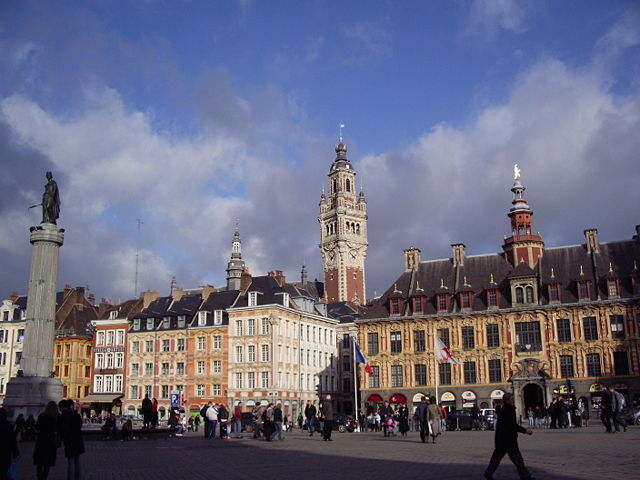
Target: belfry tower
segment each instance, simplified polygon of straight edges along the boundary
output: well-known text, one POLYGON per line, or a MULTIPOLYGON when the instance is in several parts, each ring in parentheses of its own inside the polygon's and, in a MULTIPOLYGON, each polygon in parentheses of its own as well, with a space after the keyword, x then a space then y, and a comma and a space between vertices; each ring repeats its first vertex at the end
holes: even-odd
POLYGON ((534 268, 544 251, 544 245, 540 233, 532 233, 532 219, 533 211, 524 198, 523 194, 525 189, 520 180, 520 170, 516 164, 514 167, 514 183, 511 189, 514 195, 514 198, 508 215, 511 221, 512 236, 504 238, 503 249, 507 259, 514 267, 524 261, 529 267, 534 268))
POLYGON ((245 265, 241 253, 241 243, 238 225, 236 228, 232 242, 232 251, 230 260, 227 267, 227 290, 240 290, 242 272, 245 265))
POLYGON ((328 302, 349 301, 360 305, 366 301, 365 278, 365 262, 368 244, 367 237, 367 225, 366 200, 362 190, 356 195, 355 171, 346 156, 347 148, 341 136, 338 144, 335 148, 336 156, 328 174, 329 182, 328 197, 323 191, 319 205, 320 213, 318 219, 320 226, 320 246, 323 262, 325 293, 328 302))

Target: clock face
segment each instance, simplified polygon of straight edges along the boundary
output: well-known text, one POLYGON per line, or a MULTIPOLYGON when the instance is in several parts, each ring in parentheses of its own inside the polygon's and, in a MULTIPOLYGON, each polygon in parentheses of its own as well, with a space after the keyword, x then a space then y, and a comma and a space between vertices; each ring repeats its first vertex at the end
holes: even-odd
POLYGON ((351 250, 350 253, 351 258, 354 260, 356 260, 358 257, 358 252, 355 250, 351 250))

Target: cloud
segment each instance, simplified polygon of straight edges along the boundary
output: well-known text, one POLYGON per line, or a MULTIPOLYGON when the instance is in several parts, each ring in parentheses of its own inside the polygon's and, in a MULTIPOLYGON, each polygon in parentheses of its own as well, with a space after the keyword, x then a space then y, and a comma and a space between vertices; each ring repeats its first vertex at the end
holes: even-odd
POLYGON ((527 30, 527 21, 529 13, 526 8, 525 3, 521 0, 473 0, 470 8, 467 28, 469 33, 482 36, 488 39, 492 39, 500 30, 504 30, 515 33, 521 33, 527 30))
POLYGON ((389 31, 378 25, 366 22, 359 23, 351 24, 342 28, 342 33, 347 41, 347 47, 344 58, 342 59, 345 64, 352 65, 362 65, 374 61, 384 60, 393 56, 393 40, 389 31))

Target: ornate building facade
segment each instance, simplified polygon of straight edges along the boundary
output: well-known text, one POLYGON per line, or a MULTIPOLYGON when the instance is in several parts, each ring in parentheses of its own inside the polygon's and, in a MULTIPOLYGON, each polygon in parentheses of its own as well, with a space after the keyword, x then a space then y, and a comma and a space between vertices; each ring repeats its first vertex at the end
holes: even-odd
POLYGON ((437 401, 456 408, 490 405, 508 391, 515 393, 520 413, 536 405, 547 405, 555 394, 573 393, 593 408, 598 406, 602 385, 614 385, 634 403, 640 399, 640 225, 631 240, 600 244, 596 229, 585 230, 585 244, 552 248, 545 247, 541 235, 532 233, 532 212, 523 195, 525 189, 516 168, 512 206, 508 214, 511 221, 511 235, 504 238, 502 254, 467 256, 464 244, 453 244, 451 259, 422 261, 420 249, 406 249, 404 271, 384 294, 370 305, 366 314, 357 321, 360 342, 374 371, 373 376, 363 375, 362 401, 418 402, 419 397, 438 395, 437 401), (437 361, 434 352, 435 336, 439 336, 461 363, 457 365, 437 361))
POLYGON ((323 192, 319 205, 320 213, 318 219, 320 226, 320 247, 323 263, 325 293, 328 302, 350 301, 358 304, 365 303, 366 297, 365 280, 365 262, 368 244, 367 237, 367 207, 364 192, 356 193, 356 173, 346 156, 347 148, 340 137, 340 142, 335 148, 336 156, 328 174, 329 182, 328 197, 323 192))

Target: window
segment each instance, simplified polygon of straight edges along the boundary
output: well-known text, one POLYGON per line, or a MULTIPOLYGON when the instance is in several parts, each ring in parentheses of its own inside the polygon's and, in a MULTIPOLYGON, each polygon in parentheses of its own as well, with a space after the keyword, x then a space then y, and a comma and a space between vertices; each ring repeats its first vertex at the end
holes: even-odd
POLYGON ((237 372, 236 374, 235 372, 235 388, 240 389, 244 388, 243 387, 243 376, 241 372, 237 372))
POLYGON ((535 299, 534 290, 532 285, 526 284, 528 285, 517 285, 515 288, 515 298, 517 304, 521 304, 528 303, 526 304, 534 303, 535 299))
POLYGON ((205 395, 205 385, 201 384, 197 384, 199 385, 196 385, 196 395, 201 397, 205 395))
POLYGON ((461 306, 462 309, 467 310, 471 309, 472 303, 472 292, 461 292, 460 294, 461 306))
POLYGON ((611 298, 615 298, 619 297, 619 287, 618 280, 616 279, 608 279, 607 281, 607 285, 608 297, 611 298))
POLYGON ((221 336, 214 336, 213 339, 213 348, 216 349, 221 349, 221 340, 222 340, 221 336))
POLYGON ((597 377, 601 376, 601 368, 600 355, 596 353, 594 354, 587 354, 586 357, 587 371, 587 375, 591 377, 597 377))
POLYGON ((349 378, 344 378, 343 381, 343 392, 347 393, 351 392, 351 379, 349 378))
POLYGON ((391 386, 394 387, 402 387, 403 385, 403 374, 402 365, 392 365, 391 368, 391 386))
POLYGON ((248 295, 248 306, 257 306, 257 292, 249 292, 248 295))
POLYGON ((470 326, 462 327, 462 345, 463 349, 467 350, 475 348, 475 341, 474 328, 470 326))
POLYGON ((106 362, 105 368, 110 369, 114 368, 114 354, 112 353, 107 353, 105 357, 105 364, 106 362))
POLYGON ((162 328, 165 329, 169 329, 170 327, 170 316, 169 318, 168 316, 163 318, 162 328))
MULTIPOLYGON (((346 334, 343 334, 343 340, 342 345, 345 349, 350 347, 350 337, 348 333, 344 333, 346 334)), ((325 331, 325 341, 326 339, 326 329, 325 331)))
POLYGON ((123 368, 124 354, 123 352, 117 352, 115 356, 115 368, 123 368))
POLYGON ((379 388, 380 384, 380 377, 379 366, 372 366, 372 372, 373 372, 369 377, 369 388, 379 388))
POLYGON ((542 346, 539 322, 535 321, 531 322, 515 322, 516 332, 516 350, 519 352, 540 351, 542 350, 542 346))
POLYGON ((140 352, 140 348, 139 341, 133 341, 131 345, 132 345, 132 353, 138 353, 140 352))
POLYGON ((219 360, 214 360, 213 363, 213 373, 221 373, 221 361, 219 360))
POLYGON ((138 399, 139 396, 138 391, 138 386, 136 385, 130 387, 130 398, 133 399, 138 399))
POLYGON ((139 375, 139 364, 137 363, 132 363, 131 366, 131 376, 135 376, 134 377, 139 375))
POLYGON ((185 373, 185 366, 184 362, 177 362, 176 365, 176 374, 179 375, 184 375, 185 373))
POLYGON ((472 384, 477 382, 476 371, 476 362, 464 362, 463 367, 464 378, 464 382, 468 384, 472 384))
POLYGON ((208 312, 204 311, 199 311, 198 314, 198 326, 206 326, 207 324, 207 322, 208 312))
POLYGON ((423 330, 415 330, 414 333, 414 351, 417 353, 421 352, 425 352, 426 350, 425 331, 423 330))
POLYGON ((163 339, 162 342, 162 352, 169 352, 170 350, 170 340, 168 339, 163 339))
POLYGON ((390 315, 400 315, 400 301, 402 301, 398 298, 393 298, 389 300, 390 304, 390 315))
POLYGON ((177 324, 178 328, 185 328, 186 326, 186 316, 184 315, 179 315, 177 318, 177 324))
POLYGON ((423 313, 424 311, 424 297, 420 296, 417 296, 413 298, 413 309, 414 313, 423 313))
POLYGON ((124 341, 125 331, 123 330, 117 330, 117 334, 116 343, 117 345, 122 346, 126 343, 124 341))
POLYGON ((265 371, 263 372, 261 372, 261 388, 268 388, 269 386, 269 372, 265 371))
POLYGON ((204 350, 206 347, 206 338, 204 337, 197 337, 197 349, 200 350, 204 350))
POLYGON ((223 321, 223 310, 218 310, 214 311, 214 325, 221 325, 223 321))
POLYGON ((146 329, 149 330, 153 330, 154 328, 154 319, 152 318, 148 318, 146 321, 146 329))
POLYGON ((255 389, 256 385, 255 372, 248 372, 247 375, 247 388, 250 389, 255 389))
POLYGON ((177 339, 177 351, 185 351, 185 339, 181 338, 179 339, 177 339))
POLYGON ((153 364, 151 363, 145 363, 145 376, 152 376, 153 374, 153 364))
POLYGON ((146 385, 144 386, 145 390, 145 395, 151 397, 152 397, 152 386, 150 385, 146 385))
POLYGON ((502 383, 501 360, 499 359, 491 359, 488 361, 489 381, 491 383, 502 383))
MULTIPOLYGON (((17 341, 21 343, 22 341, 23 343, 25 329, 18 329, 18 337, 17 341)), ((90 348, 89 346, 88 348, 90 348)))
POLYGON ((123 388, 122 390, 123 385, 122 383, 123 379, 122 375, 114 375, 114 387, 112 391, 115 392, 122 392, 123 388))
POLYGON ((151 340, 147 340, 145 343, 145 351, 148 352, 153 352, 153 341, 151 340))
POLYGON ((104 345, 105 343, 105 332, 103 331, 98 331, 97 334, 97 345, 104 345))
POLYGON ((139 318, 135 318, 133 322, 133 329, 134 331, 138 331, 140 328, 140 320, 139 318))
POLYGON ((236 346, 235 348, 235 352, 236 362, 238 363, 242 363, 243 361, 243 347, 241 346, 236 346))
POLYGON ((98 393, 104 392, 103 391, 103 376, 101 375, 96 375, 95 378, 94 387, 94 391, 98 393))
POLYGON ((261 334, 263 335, 267 335, 269 332, 269 319, 267 318, 262 318, 261 321, 261 334))
POLYGON ((437 294, 436 297, 437 311, 439 312, 448 311, 448 294, 437 294))
POLYGON ((378 334, 379 333, 368 333, 367 336, 367 350, 370 355, 375 355, 379 353, 378 334))
POLYGON ((256 333, 256 323, 255 319, 249 319, 248 322, 248 335, 250 336, 254 336, 256 333))
POLYGON ((630 372, 629 367, 628 356, 626 351, 620 351, 618 352, 613 352, 614 368, 616 375, 629 375, 630 372))
POLYGON ((584 336, 585 340, 589 341, 593 341, 598 340, 598 334, 596 318, 594 317, 583 317, 583 324, 584 336))
POLYGON ((197 364, 197 374, 205 374, 205 361, 198 361, 197 364))
POLYGON ((237 320, 236 323, 236 335, 238 336, 242 336, 243 334, 243 321, 241 320, 237 320))
POLYGON ((451 363, 443 363, 438 365, 439 369, 439 379, 441 385, 450 385, 452 381, 451 374, 451 363))
POLYGON ((415 367, 415 386, 422 386, 427 385, 427 369, 425 364, 416 364, 415 367))
POLYGON ((570 378, 574 377, 574 367, 573 356, 569 355, 560 355, 560 376, 564 378, 570 378))
POLYGON ((590 298, 590 281, 579 281, 578 284, 578 296, 579 300, 589 300, 590 298))
POLYGON ((559 342, 571 342, 571 328, 569 319, 562 318, 556 320, 558 339, 559 342))
POLYGON ((549 301, 552 303, 556 303, 560 302, 560 284, 554 283, 556 284, 552 284, 548 285, 548 289, 549 301))
POLYGON ((167 362, 163 362, 161 365, 161 374, 164 375, 168 375, 169 373, 169 363, 167 362))
POLYGON ((625 339, 624 322, 624 315, 611 315, 610 320, 612 335, 613 339, 625 339))
POLYGON ((269 345, 261 345, 261 362, 268 362, 269 360, 269 345))
POLYGON ((343 358, 343 371, 350 371, 351 369, 351 356, 349 355, 344 355, 343 358))
POLYGON ((212 387, 212 394, 215 396, 220 396, 221 394, 221 385, 219 384, 213 384, 212 387))
POLYGON ((488 324, 486 328, 487 338, 487 346, 490 348, 495 348, 500 346, 499 329, 499 324, 488 324))
POLYGON ((440 339, 449 349, 450 347, 450 336, 449 329, 447 328, 437 329, 437 334, 440 339))
POLYGON ((402 347, 401 332, 391 332, 390 336, 391 346, 391 352, 394 353, 401 353, 402 351, 402 347))
POLYGON ((497 289, 488 289, 487 292, 487 304, 489 308, 497 308, 498 306, 498 296, 497 289))
POLYGON ((100 353, 96 354, 96 367, 97 369, 101 369, 104 368, 104 354, 100 353))

